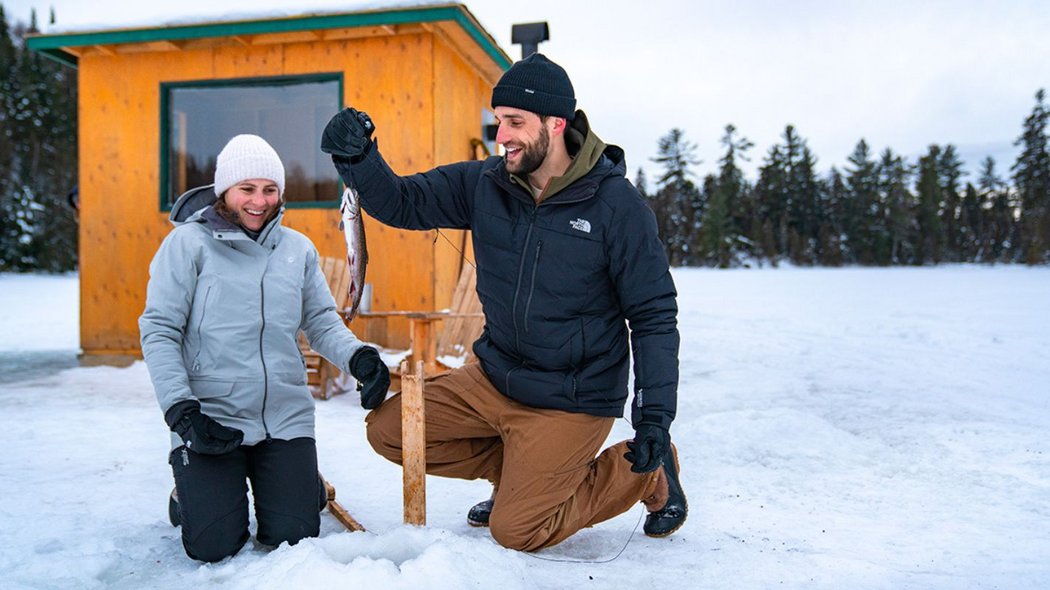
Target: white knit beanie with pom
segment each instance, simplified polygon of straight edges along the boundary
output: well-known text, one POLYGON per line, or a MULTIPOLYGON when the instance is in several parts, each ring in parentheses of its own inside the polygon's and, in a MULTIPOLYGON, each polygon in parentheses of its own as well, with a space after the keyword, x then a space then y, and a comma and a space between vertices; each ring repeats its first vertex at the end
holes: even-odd
POLYGON ((214 190, 216 195, 221 195, 231 187, 242 181, 256 179, 270 180, 276 183, 279 193, 283 196, 285 185, 285 169, 276 151, 261 137, 249 134, 242 134, 232 138, 218 155, 214 180, 214 190))

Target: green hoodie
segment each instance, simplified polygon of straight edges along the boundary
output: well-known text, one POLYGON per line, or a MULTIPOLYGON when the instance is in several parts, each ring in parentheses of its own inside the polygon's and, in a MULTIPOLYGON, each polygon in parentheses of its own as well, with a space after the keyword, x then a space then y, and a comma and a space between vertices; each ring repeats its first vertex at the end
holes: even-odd
MULTIPOLYGON (((577 110, 574 118, 567 127, 564 137, 568 153, 574 159, 564 175, 552 177, 536 201, 541 202, 559 192, 587 174, 598 161, 606 148, 606 144, 591 130, 585 113, 581 110, 577 110)), ((510 174, 512 180, 526 189, 531 194, 535 193, 528 180, 515 174, 510 174)))

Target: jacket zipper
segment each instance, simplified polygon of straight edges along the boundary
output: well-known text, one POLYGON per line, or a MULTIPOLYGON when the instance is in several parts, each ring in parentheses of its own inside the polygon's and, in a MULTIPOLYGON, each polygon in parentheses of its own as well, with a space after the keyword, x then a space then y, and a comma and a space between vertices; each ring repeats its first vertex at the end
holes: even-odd
MULTIPOLYGON (((514 292, 514 296, 512 304, 512 313, 515 329, 515 338, 517 350, 521 349, 517 309, 519 297, 527 254, 524 250, 521 256, 517 281, 514 292)), ((536 208, 534 207, 530 215, 530 222, 526 236, 525 242, 526 246, 529 244, 535 221, 536 208)))
POLYGON ((192 367, 192 371, 195 373, 199 372, 200 368, 200 360, 203 350, 203 342, 201 338, 202 328, 206 315, 208 307, 207 305, 212 287, 209 285, 205 295, 200 319, 197 325, 197 333, 198 349, 192 367))
POLYGON ((529 323, 528 321, 531 304, 535 288, 536 281, 535 281, 542 244, 542 240, 539 240, 536 247, 532 271, 530 279, 530 290, 526 301, 522 323, 523 323, 524 331, 527 335, 529 332, 529 323))
POLYGON ((268 399, 268 376, 263 347, 263 340, 266 323, 265 318, 265 289, 264 285, 265 275, 265 270, 263 278, 260 283, 261 309, 260 308, 261 320, 261 325, 259 337, 259 345, 260 361, 262 366, 264 387, 263 394, 263 400, 261 414, 261 419, 266 437, 266 442, 270 442, 272 439, 267 426, 265 413, 268 399))

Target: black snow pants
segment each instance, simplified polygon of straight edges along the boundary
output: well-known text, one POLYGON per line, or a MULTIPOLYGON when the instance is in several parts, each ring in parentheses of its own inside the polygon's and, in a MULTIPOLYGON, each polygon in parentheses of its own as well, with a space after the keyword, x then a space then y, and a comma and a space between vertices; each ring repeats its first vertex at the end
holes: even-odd
POLYGON ((269 440, 250 446, 243 446, 225 455, 203 455, 181 446, 172 451, 169 458, 174 474, 181 520, 183 545, 188 556, 199 561, 214 562, 237 553, 249 538, 249 509, 247 482, 250 480, 257 524, 256 539, 265 545, 276 546, 284 542, 294 544, 304 537, 315 537, 320 533, 319 479, 315 441, 309 437, 290 440, 269 440))

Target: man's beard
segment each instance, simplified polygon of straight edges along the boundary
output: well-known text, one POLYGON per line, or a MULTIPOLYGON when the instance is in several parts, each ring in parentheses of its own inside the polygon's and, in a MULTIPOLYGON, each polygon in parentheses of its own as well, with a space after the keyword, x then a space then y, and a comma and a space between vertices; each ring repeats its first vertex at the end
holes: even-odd
POLYGON ((515 174, 526 176, 538 169, 543 163, 546 157, 549 147, 549 134, 546 126, 541 126, 541 130, 539 136, 535 142, 523 145, 521 157, 519 163, 515 165, 510 164, 504 156, 508 171, 515 174))

